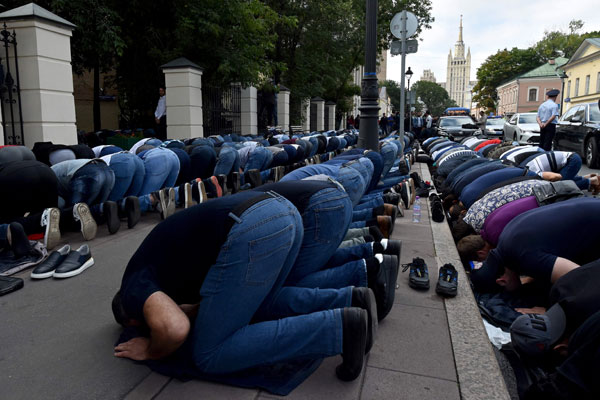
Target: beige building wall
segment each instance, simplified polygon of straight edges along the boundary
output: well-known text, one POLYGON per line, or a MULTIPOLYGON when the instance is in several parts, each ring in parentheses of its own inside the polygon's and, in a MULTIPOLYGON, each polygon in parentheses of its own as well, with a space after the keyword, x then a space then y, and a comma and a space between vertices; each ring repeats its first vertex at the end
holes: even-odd
POLYGON ((591 102, 597 102, 600 98, 600 38, 585 40, 568 63, 562 66, 562 68, 567 76, 564 83, 565 99, 569 98, 571 100, 563 103, 562 112, 564 112, 574 105, 591 102))

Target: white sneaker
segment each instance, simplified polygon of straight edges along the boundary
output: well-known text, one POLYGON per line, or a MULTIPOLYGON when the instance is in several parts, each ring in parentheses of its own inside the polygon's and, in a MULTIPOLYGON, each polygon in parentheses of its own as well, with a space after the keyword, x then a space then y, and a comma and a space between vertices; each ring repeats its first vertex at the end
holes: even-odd
POLYGON ((92 240, 96 237, 97 231, 97 225, 91 214, 90 210, 87 204, 83 203, 76 203, 73 208, 73 215, 75 220, 80 222, 82 235, 86 241, 92 240))
POLYGON ((55 247, 59 243, 61 239, 61 235, 59 227, 60 217, 60 210, 57 208, 48 208, 44 210, 41 219, 41 226, 45 227, 44 242, 44 246, 49 250, 55 247))

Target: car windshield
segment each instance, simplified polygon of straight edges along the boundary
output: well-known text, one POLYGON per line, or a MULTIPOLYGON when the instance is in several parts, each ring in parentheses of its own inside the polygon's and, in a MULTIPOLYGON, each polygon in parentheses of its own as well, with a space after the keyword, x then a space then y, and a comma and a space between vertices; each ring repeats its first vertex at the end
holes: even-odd
POLYGON ((589 115, 590 121, 599 122, 600 122, 600 110, 598 106, 598 104, 593 104, 589 106, 590 117, 589 115))
POLYGON ((489 119, 486 121, 486 125, 489 126, 491 125, 496 126, 503 126, 504 124, 504 120, 499 118, 497 119, 489 119))
POLYGON ((534 123, 538 122, 536 120, 537 115, 535 114, 523 114, 519 116, 518 124, 523 124, 534 123))
POLYGON ((440 124, 440 126, 445 127, 457 126, 461 126, 465 124, 471 124, 474 122, 468 117, 458 117, 454 118, 445 118, 441 119, 440 124))

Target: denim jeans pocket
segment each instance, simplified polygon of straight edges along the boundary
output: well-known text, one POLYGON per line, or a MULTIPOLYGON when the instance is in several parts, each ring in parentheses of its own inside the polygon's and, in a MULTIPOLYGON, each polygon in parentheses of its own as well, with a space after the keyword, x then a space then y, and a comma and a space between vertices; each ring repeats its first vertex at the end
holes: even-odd
POLYGON ((315 231, 314 240, 320 243, 327 244, 332 240, 336 232, 340 229, 339 225, 341 222, 342 216, 341 212, 344 207, 343 203, 330 207, 314 209, 314 217, 315 231))
POLYGON ((258 239, 252 240, 248 242, 249 259, 246 275, 246 283, 252 285, 265 285, 275 280, 288 255, 290 247, 292 246, 293 240, 294 227, 290 225, 279 231, 258 239))

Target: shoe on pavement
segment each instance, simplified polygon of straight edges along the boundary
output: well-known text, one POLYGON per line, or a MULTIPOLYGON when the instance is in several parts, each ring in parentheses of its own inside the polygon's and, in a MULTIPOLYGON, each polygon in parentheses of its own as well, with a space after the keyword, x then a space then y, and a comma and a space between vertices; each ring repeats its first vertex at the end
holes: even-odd
POLYGON ((222 190, 222 194, 223 196, 228 194, 227 187, 227 176, 223 174, 220 174, 216 176, 216 177, 218 181, 219 185, 222 190))
POLYGON ((206 190, 206 188, 203 181, 199 178, 197 180, 197 185, 199 193, 199 203, 203 203, 207 201, 208 200, 208 196, 206 190))
POLYGON ((41 226, 45 227, 44 241, 44 245, 48 250, 52 249, 59 243, 61 239, 61 235, 59 227, 60 217, 60 210, 57 208, 46 208, 43 213, 41 219, 41 226))
POLYGON ((92 216, 89 208, 87 204, 83 203, 76 203, 73 208, 73 216, 75 220, 80 222, 81 230, 84 240, 88 241, 94 239, 97 233, 97 226, 96 222, 92 216))
POLYGON ((63 263, 63 262, 71 251, 70 245, 66 244, 59 249, 52 252, 45 261, 38 265, 31 273, 31 279, 43 279, 48 278, 53 276, 54 272, 59 265, 63 263))
POLYGON ((78 249, 70 252, 63 262, 57 267, 53 274, 53 278, 69 278, 78 275, 94 264, 94 260, 92 257, 89 245, 85 244, 78 249))
POLYGON ((391 217, 389 216, 378 216, 376 217, 377 223, 377 225, 379 229, 385 238, 389 238, 393 232, 394 224, 391 217))
POLYGON ((169 197, 168 190, 165 188, 158 190, 158 196, 157 209, 159 212, 162 220, 164 220, 169 216, 168 211, 168 207, 169 197))
POLYGON ((361 308, 353 307, 349 307, 342 310, 342 321, 343 347, 342 351, 343 363, 336 367, 336 374, 339 379, 345 381, 351 381, 357 378, 361 374, 364 364, 368 327, 368 318, 367 311, 361 308))
POLYGON ((262 185, 262 181, 260 173, 261 172, 257 169, 252 169, 250 170, 249 170, 245 173, 244 178, 245 183, 250 183, 251 187, 255 188, 262 185))
POLYGON ((401 258, 401 254, 402 242, 403 241, 399 240, 388 239, 387 244, 387 246, 383 253, 383 254, 392 255, 396 256, 399 261, 401 258))
POLYGON ((384 215, 390 216, 392 219, 392 223, 396 223, 395 222, 397 215, 397 207, 393 205, 389 204, 385 204, 383 205, 384 209, 384 215))
POLYGON ((139 221, 141 217, 141 214, 139 202, 139 198, 135 196, 129 196, 125 199, 124 206, 124 213, 127 219, 127 223, 128 229, 132 229, 139 221))
POLYGON ((439 273, 438 281, 436 287, 436 293, 443 296, 454 297, 457 293, 457 285, 458 273, 455 268, 452 264, 446 264, 440 268, 439 273))
POLYGON ((352 296, 351 307, 358 307, 367 311, 368 317, 368 326, 367 339, 365 351, 365 354, 369 353, 376 337, 378 325, 377 309, 375 296, 373 292, 370 288, 360 287, 352 287, 352 296))
POLYGON ((442 201, 438 199, 433 201, 431 205, 431 212, 432 220, 439 223, 444 221, 444 213, 442 201))
POLYGON ((194 204, 194 202, 192 194, 192 188, 191 184, 186 182, 183 186, 184 202, 184 208, 186 209, 192 207, 194 204))
POLYGON ((214 185, 216 197, 222 197, 224 194, 222 187, 219 180, 216 176, 211 176, 209 179, 212 184, 214 185))
POLYGON ((240 189, 240 176, 239 172, 231 172, 227 180, 227 183, 229 187, 232 194, 233 194, 237 193, 240 189))
MULTIPOLYGON (((369 271, 369 265, 367 266, 368 270, 367 272, 369 276, 374 276, 374 279, 368 279, 368 287, 372 289, 376 299, 378 320, 382 321, 391 310, 394 302, 397 277, 398 273, 398 258, 394 255, 387 255, 383 254, 383 262, 377 262, 379 267, 378 270, 373 271, 369 271)), ((371 263, 371 261, 367 261, 367 263, 371 263)))
POLYGON ((409 277, 409 287, 416 289, 421 289, 425 290, 429 289, 429 277, 428 270, 427 266, 422 258, 417 257, 413 259, 412 263, 404 264, 403 272, 410 268, 409 277))
POLYGON ((108 230, 110 234, 116 233, 120 228, 121 222, 119 216, 117 203, 113 201, 105 201, 102 207, 104 216, 106 220, 108 230))

